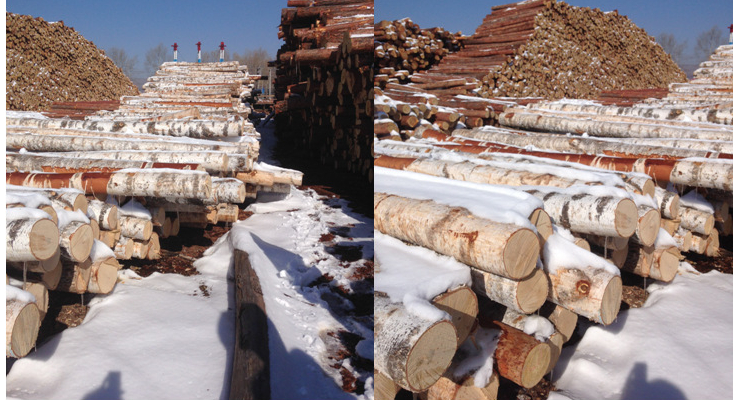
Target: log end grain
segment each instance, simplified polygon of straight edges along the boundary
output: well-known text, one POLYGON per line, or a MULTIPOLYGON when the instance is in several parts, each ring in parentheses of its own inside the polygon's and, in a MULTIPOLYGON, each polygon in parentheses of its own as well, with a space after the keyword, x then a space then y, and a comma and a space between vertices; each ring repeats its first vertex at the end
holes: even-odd
POLYGON ((6 302, 6 357, 21 358, 28 354, 35 345, 41 322, 38 307, 33 303, 24 303, 14 300, 6 302))
POLYGON ((640 243, 647 246, 653 245, 658 235, 661 225, 661 219, 660 212, 655 209, 651 209, 644 214, 639 220, 636 234, 640 243))
MULTIPOLYGON (((452 324, 454 325, 457 333, 457 345, 458 347, 465 341, 473 327, 478 313, 478 302, 475 294, 468 286, 462 286, 439 295, 434 298, 432 302, 434 306, 450 315, 452 324)), ((545 289, 547 287, 545 282, 545 289)))
POLYGON ((615 228, 620 237, 630 237, 636 231, 638 222, 638 211, 634 202, 629 199, 623 199, 618 204, 615 210, 615 228))
POLYGON ((406 378, 411 390, 418 391, 425 390, 434 384, 444 373, 448 367, 457 349, 457 336, 454 325, 448 321, 441 321, 430 328, 420 337, 408 355, 406 367, 406 378))
POLYGON ((543 270, 536 268, 530 277, 521 281, 518 285, 516 294, 517 302, 521 309, 526 315, 534 312, 544 304, 547 298, 548 292, 548 282, 546 274, 543 270))
POLYGON ((37 260, 46 260, 54 256, 55 253, 59 251, 59 232, 55 223, 51 220, 46 219, 42 219, 34 222, 28 236, 30 251, 37 260))
POLYGON ((600 313, 601 323, 605 325, 611 324, 616 318, 621 304, 622 294, 622 279, 618 276, 614 276, 608 283, 604 291, 601 302, 600 313))
POLYGON ((89 224, 81 224, 70 236, 68 251, 72 261, 81 262, 89 257, 94 242, 93 229, 89 224))
POLYGON ((535 268, 537 259, 539 257, 540 249, 539 240, 537 234, 528 229, 520 229, 511 235, 506 243, 503 253, 504 266, 508 275, 512 279, 521 279, 530 275, 535 268))
POLYGON ((542 208, 536 208, 530 216, 530 220, 537 230, 540 235, 545 242, 553 232, 552 222, 550 217, 542 208))
POLYGON ((87 291, 91 293, 106 294, 112 291, 117 281, 117 273, 120 268, 120 265, 114 257, 110 257, 100 262, 93 263, 90 279, 87 291))

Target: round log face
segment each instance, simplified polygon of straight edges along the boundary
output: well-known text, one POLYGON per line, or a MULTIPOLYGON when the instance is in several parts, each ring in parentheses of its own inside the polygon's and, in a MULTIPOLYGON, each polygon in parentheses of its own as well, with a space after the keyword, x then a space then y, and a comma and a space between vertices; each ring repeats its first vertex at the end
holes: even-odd
POLYGON ((24 304, 15 301, 6 304, 6 356, 18 358, 23 357, 28 354, 35 345, 41 321, 38 308, 34 303, 24 304), (8 321, 9 316, 12 320, 8 321))
POLYGON ((529 275, 534 270, 540 250, 537 235, 529 229, 521 229, 513 234, 506 243, 503 254, 504 264, 512 279, 521 279, 529 275))
POLYGON ((433 385, 444 373, 449 366, 454 355, 457 349, 457 339, 450 340, 450 338, 456 338, 456 332, 454 327, 449 321, 443 321, 436 324, 425 332, 419 339, 408 355, 406 371, 407 377, 407 381, 411 387, 412 391, 422 391, 433 385), (428 346, 417 346, 421 343, 431 344, 428 346))
POLYGON ((550 347, 547 343, 541 343, 529 352, 526 358, 522 372, 522 386, 525 388, 530 388, 536 385, 542 378, 545 375, 550 364, 552 351, 550 347))
POLYGON ((469 288, 464 286, 438 296, 433 300, 433 304, 438 308, 450 314, 451 320, 456 329, 458 348, 468 336, 475 322, 478 312, 478 304, 476 294, 469 288))
POLYGON ((546 300, 548 291, 548 283, 546 274, 543 270, 536 268, 533 273, 533 276, 521 281, 517 289, 517 301, 522 311, 527 314, 533 313, 543 305, 546 300))
POLYGON ((647 246, 653 245, 658 235, 660 228, 660 213, 654 209, 650 209, 640 220, 638 226, 639 238, 641 243, 647 246))
POLYGON ((89 224, 83 224, 73 234, 74 239, 70 240, 71 246, 69 250, 71 256, 74 260, 79 262, 85 260, 90 254, 94 242, 93 231, 89 224))
POLYGON ((58 251, 59 235, 58 229, 55 223, 50 220, 42 219, 35 223, 29 235, 30 249, 34 256, 39 260, 46 260, 52 257, 58 251))
POLYGON ((622 237, 629 237, 634 233, 638 222, 638 211, 634 202, 628 199, 620 201, 615 211, 615 227, 618 234, 622 237))
POLYGON ((600 316, 604 325, 609 325, 616 319, 621 302, 622 294, 622 282, 620 276, 616 276, 611 279, 607 285, 602 298, 600 316))

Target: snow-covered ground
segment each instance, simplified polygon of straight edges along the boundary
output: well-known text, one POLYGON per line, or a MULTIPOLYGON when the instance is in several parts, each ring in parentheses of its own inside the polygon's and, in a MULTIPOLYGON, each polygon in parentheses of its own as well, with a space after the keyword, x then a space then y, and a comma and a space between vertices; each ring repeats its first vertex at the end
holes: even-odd
POLYGON ((234 225, 231 231, 222 237, 194 265, 201 274, 190 276, 156 273, 143 279, 128 269, 120 272, 121 280, 112 293, 95 297, 89 304, 90 309, 82 325, 64 331, 39 347, 37 351, 15 362, 6 378, 7 398, 37 399, 228 399, 233 355, 235 325, 233 275, 233 252, 236 247, 249 253, 251 264, 260 279, 268 317, 272 399, 372 399, 372 373, 358 371, 346 358, 341 366, 358 379, 361 395, 342 392, 340 370, 332 367, 323 337, 326 332, 341 330, 361 337, 356 350, 360 357, 372 359, 372 315, 356 316, 350 302, 335 294, 335 287, 352 294, 372 292, 372 280, 356 278, 359 270, 368 268, 366 261, 373 259, 371 220, 351 212, 343 200, 322 198, 311 190, 301 191, 294 188, 286 198, 252 204, 246 209, 254 213, 251 217, 234 225), (342 260, 332 249, 342 246, 355 249, 361 258, 355 261, 342 260), (331 278, 328 283, 314 283, 321 275, 331 278))
POLYGON ((606 400, 701 399, 730 399, 733 395, 733 356, 732 305, 733 299, 732 276, 714 271, 706 274, 691 273, 689 264, 683 263, 679 275, 669 284, 654 283, 647 288, 650 294, 643 307, 622 312, 614 323, 608 326, 590 325, 581 341, 575 345, 564 349, 553 376, 558 392, 551 392, 549 400, 571 399, 576 400, 602 399, 606 400))

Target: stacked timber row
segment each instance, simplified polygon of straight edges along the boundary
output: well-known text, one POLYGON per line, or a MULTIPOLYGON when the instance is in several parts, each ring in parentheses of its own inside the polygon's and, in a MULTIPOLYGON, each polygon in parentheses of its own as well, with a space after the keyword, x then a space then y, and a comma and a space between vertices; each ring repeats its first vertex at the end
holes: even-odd
POLYGON ((345 1, 323 0, 304 1, 290 0, 287 8, 283 9, 278 37, 286 42, 277 53, 275 87, 276 99, 275 110, 276 132, 281 142, 328 165, 372 179, 371 126, 373 107, 372 85, 373 41, 373 2, 364 0, 345 1))
POLYGON ((105 100, 101 101, 83 102, 84 101, 75 102, 57 101, 52 103, 48 111, 41 113, 50 118, 68 118, 78 120, 84 120, 86 117, 91 116, 98 112, 103 110, 112 111, 116 110, 120 105, 120 101, 116 100, 105 100))
POLYGON ((380 21, 374 25, 375 52, 374 77, 376 84, 379 80, 394 79, 403 82, 407 81, 410 75, 422 70, 426 70, 439 63, 444 57, 453 52, 459 51, 464 38, 460 32, 454 34, 441 28, 422 29, 408 18, 394 21, 380 21))
MULTIPOLYGON (((88 217, 91 213, 87 200, 81 192, 73 190, 32 189, 8 185, 6 189, 6 273, 7 291, 16 295, 6 300, 6 357, 23 357, 34 347, 40 325, 49 307, 49 291, 54 290, 75 293, 109 293, 116 284, 118 271, 121 267, 112 249, 98 239, 98 222, 88 217)), ((111 218, 118 223, 114 208, 111 218)))
POLYGON ((138 89, 104 53, 72 28, 64 25, 63 21, 55 22, 47 22, 40 18, 10 13, 6 12, 6 110, 47 111, 53 102, 117 100, 124 95, 134 95, 138 93, 138 89))

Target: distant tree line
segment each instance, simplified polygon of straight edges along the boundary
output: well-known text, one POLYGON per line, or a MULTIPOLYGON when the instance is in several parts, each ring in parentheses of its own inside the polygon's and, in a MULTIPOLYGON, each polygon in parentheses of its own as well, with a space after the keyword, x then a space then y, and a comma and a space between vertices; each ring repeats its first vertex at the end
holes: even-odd
POLYGON ((710 29, 701 33, 696 39, 694 50, 694 58, 695 62, 690 62, 690 57, 685 53, 688 45, 688 41, 678 42, 673 34, 663 33, 657 36, 656 41, 673 60, 677 64, 678 64, 689 77, 702 61, 708 60, 709 56, 713 53, 716 48, 723 44, 728 43, 728 34, 716 25, 710 29))

